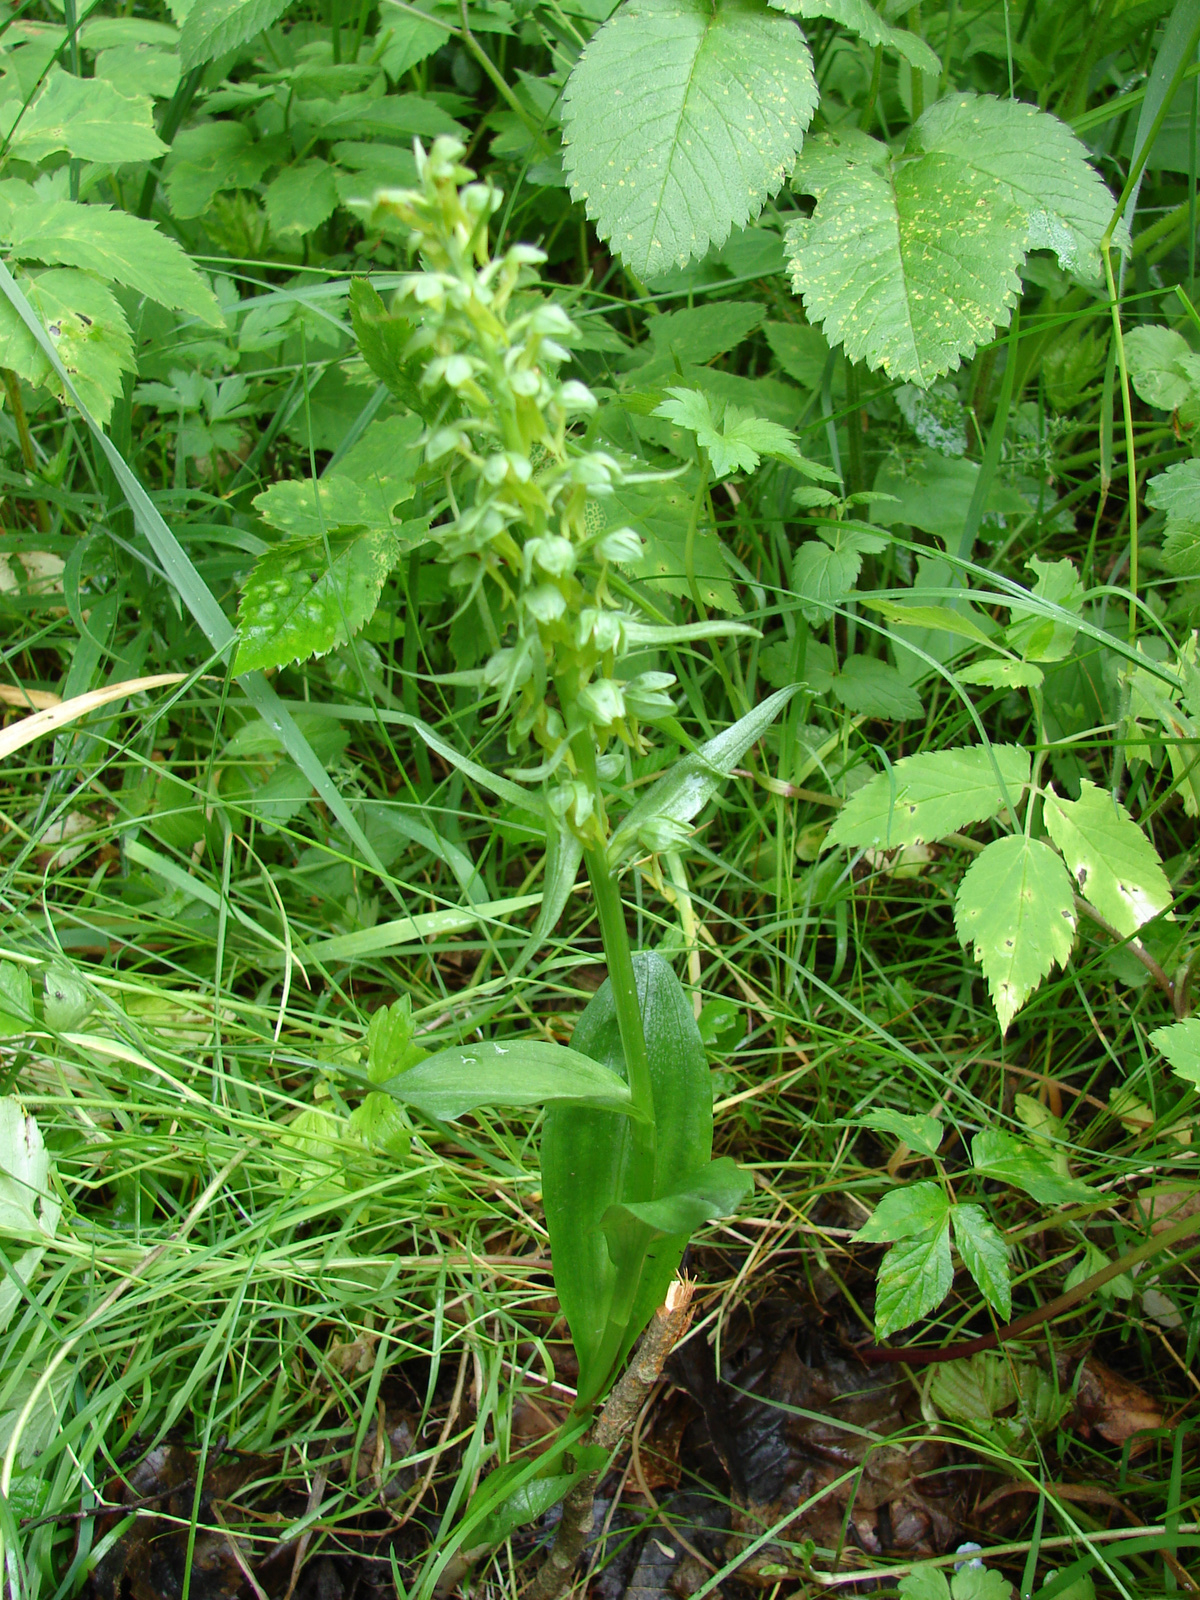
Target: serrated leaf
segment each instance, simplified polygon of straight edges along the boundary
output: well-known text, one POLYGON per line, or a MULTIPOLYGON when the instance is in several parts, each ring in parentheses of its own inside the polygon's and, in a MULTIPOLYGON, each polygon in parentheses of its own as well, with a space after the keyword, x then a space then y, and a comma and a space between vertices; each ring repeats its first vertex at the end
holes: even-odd
POLYGON ((881 1340, 910 1325, 939 1305, 952 1287, 953 1273, 949 1241, 949 1218, 933 1228, 892 1246, 884 1257, 879 1269, 874 1314, 876 1335, 881 1340))
POLYGON ((369 480, 362 482, 336 472, 321 479, 288 480, 276 483, 254 499, 254 506, 266 522, 292 538, 315 540, 328 530, 362 528, 390 530, 393 506, 411 497, 413 490, 412 482, 373 483, 369 480))
POLYGON ((0 1037, 14 1037, 28 1032, 33 1025, 33 993, 32 982, 28 969, 13 962, 0 962, 0 1037))
POLYGON ((1032 663, 1003 658, 994 658, 957 669, 956 675, 963 682, 984 687, 1017 689, 1038 687, 1044 682, 1044 675, 1040 667, 1032 663))
POLYGON ((1076 918, 1071 880, 1060 857, 1044 842, 1016 833, 991 842, 972 863, 959 886, 955 904, 955 924, 959 939, 981 964, 1004 1033, 1015 1014, 1056 964, 1065 964, 1073 944, 1076 918))
POLYGON ((665 418, 695 433, 697 441, 708 453, 715 476, 720 479, 735 471, 750 472, 756 469, 763 455, 784 461, 811 476, 832 477, 827 469, 809 461, 800 454, 790 431, 782 426, 731 406, 719 406, 715 415, 710 399, 698 390, 672 386, 667 389, 667 397, 654 408, 652 415, 665 418))
POLYGON ((905 1600, 950 1600, 950 1591, 946 1578, 940 1569, 932 1566, 919 1565, 899 1581, 898 1590, 905 1600))
POLYGON ((941 61, 925 42, 910 31, 891 26, 864 0, 769 0, 773 6, 791 15, 832 20, 859 36, 871 47, 883 46, 885 50, 903 57, 915 69, 931 75, 939 75, 942 69, 941 61))
POLYGON ((1149 1034, 1150 1041, 1166 1058, 1175 1074, 1200 1088, 1200 1018, 1191 1017, 1180 1022, 1160 1027, 1149 1034))
POLYGON ((817 93, 809 51, 796 24, 757 0, 628 0, 585 46, 563 96, 564 163, 574 199, 584 202, 599 231, 639 277, 653 277, 724 242, 733 227, 742 227, 781 184, 816 107, 817 93))
POLYGON ((1060 798, 1050 789, 1045 800, 1044 817, 1048 833, 1061 852, 1084 897, 1123 935, 1131 938, 1143 924, 1169 907, 1173 897, 1156 849, 1119 801, 1090 781, 1083 778, 1078 802, 1060 798))
POLYGON ((285 665, 326 653, 351 637, 373 616, 384 583, 405 545, 393 531, 373 530, 348 537, 330 536, 328 556, 324 540, 289 540, 259 556, 244 589, 239 610, 240 641, 235 664, 236 674, 285 665))
POLYGON ((974 1424, 985 1424, 1014 1403, 1018 1392, 1009 1355, 988 1351, 938 1365, 930 1377, 929 1398, 943 1417, 950 1421, 974 1424))
POLYGON ((859 1125, 874 1130, 891 1133, 911 1149, 931 1157, 936 1154, 944 1134, 943 1124, 933 1115, 908 1115, 886 1107, 864 1113, 858 1119, 859 1125))
POLYGON ((182 130, 176 137, 164 170, 164 185, 172 215, 182 220, 203 215, 219 191, 226 188, 249 187, 258 182, 271 159, 269 150, 262 141, 254 141, 250 126, 243 122, 224 120, 206 123, 182 130))
POLYGON ((834 609, 852 593, 861 570, 863 554, 879 552, 887 546, 888 536, 865 531, 851 523, 839 522, 830 525, 829 531, 821 530, 822 538, 802 543, 793 560, 791 588, 804 603, 802 608, 807 619, 815 624, 833 615, 834 609))
POLYGON ((941 1226, 949 1215, 950 1203, 941 1185, 930 1180, 893 1189, 883 1196, 871 1216, 854 1237, 861 1242, 890 1242, 903 1240, 941 1226))
POLYGON ((324 160, 313 158, 285 168, 268 184, 264 199, 272 230, 279 235, 312 233, 331 216, 339 201, 333 168, 324 160))
POLYGON ((833 678, 832 693, 850 712, 876 718, 902 720, 922 716, 924 708, 920 697, 914 689, 906 683, 897 669, 884 661, 862 656, 852 656, 844 664, 842 671, 833 678))
POLYGON ((365 279, 357 278, 351 281, 349 299, 351 321, 363 360, 374 375, 387 386, 391 394, 410 410, 423 417, 429 412, 430 396, 419 388, 421 369, 419 358, 405 358, 404 352, 413 332, 412 325, 404 319, 389 314, 379 294, 365 279))
POLYGON ((1165 326, 1142 326, 1131 330, 1124 336, 1125 352, 1131 380, 1138 395, 1148 404, 1171 412, 1184 403, 1193 391, 1185 371, 1178 366, 1179 359, 1193 354, 1182 334, 1165 326))
POLYGON ((289 0, 195 0, 185 19, 180 37, 179 52, 184 69, 189 70, 234 50, 254 39, 256 35, 272 25, 287 9, 289 0))
POLYGON ((82 268, 133 289, 166 307, 190 312, 214 327, 224 323, 215 295, 176 240, 164 235, 152 222, 102 204, 81 204, 65 200, 34 199, 14 207, 2 226, 14 258, 82 268))
POLYGON ((1166 513, 1166 538, 1162 552, 1163 563, 1177 576, 1192 577, 1200 575, 1200 458, 1172 464, 1166 471, 1149 480, 1145 493, 1146 505, 1166 513))
POLYGON ((941 751, 903 758, 855 793, 834 821, 825 842, 859 848, 893 849, 905 845, 934 840, 996 815, 1007 802, 1015 806, 1030 779, 1030 754, 1012 744, 941 751))
POLYGON ((817 197, 815 215, 792 223, 786 237, 794 291, 803 295, 810 321, 822 323, 830 343, 843 342, 848 355, 924 388, 970 353, 1007 319, 1020 287, 1015 271, 1030 248, 1054 247, 1066 266, 1089 265, 1112 212, 1113 200, 1070 130, 1055 118, 1018 102, 957 93, 931 107, 913 126, 901 158, 859 131, 841 129, 808 141, 794 177, 794 186, 817 197))
POLYGON ((1011 1291, 1007 1247, 1002 1235, 981 1207, 968 1203, 953 1205, 950 1214, 955 1242, 963 1262, 991 1307, 1003 1321, 1007 1321, 1011 1313, 1011 1291))
POLYGON ((1095 1197, 1096 1191, 1086 1184, 1062 1174, 1055 1165, 1051 1151, 1019 1140, 999 1129, 986 1129, 973 1138, 971 1149, 974 1170, 982 1177, 995 1179, 1019 1188, 1039 1203, 1049 1205, 1083 1203, 1095 1197))
MULTIPOLYGON (((59 356, 82 401, 102 423, 110 418, 115 397, 121 392, 125 372, 135 371, 132 338, 122 309, 108 288, 90 274, 71 269, 52 268, 22 282, 27 296, 45 326, 59 356)), ((42 385, 62 401, 66 400, 65 388, 25 324, 6 298, 0 305, 0 365, 10 367, 32 384, 42 385)))
POLYGON ((155 159, 167 150, 154 129, 152 101, 146 96, 128 97, 101 79, 76 77, 54 66, 48 74, 44 87, 12 128, 9 152, 35 164, 60 150, 85 161, 115 165, 155 159))

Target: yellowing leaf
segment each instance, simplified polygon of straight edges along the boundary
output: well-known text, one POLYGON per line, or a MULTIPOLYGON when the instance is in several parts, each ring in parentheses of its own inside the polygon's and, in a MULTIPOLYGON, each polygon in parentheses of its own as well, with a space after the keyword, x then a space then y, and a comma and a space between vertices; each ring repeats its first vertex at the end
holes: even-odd
POLYGON ((1071 881, 1062 860, 1047 844, 1015 833, 990 844, 974 861, 960 884, 955 907, 955 924, 961 944, 974 948, 974 956, 981 963, 1003 1032, 1030 994, 1056 965, 1065 963, 1073 943, 1076 921, 1071 881))
POLYGON ((9 152, 33 163, 61 150, 86 161, 116 165, 151 160, 167 151, 154 129, 151 100, 146 96, 128 97, 101 79, 75 77, 55 67, 50 70, 43 89, 12 128, 9 152))
POLYGON ((1015 806, 1030 778, 1029 753, 1016 746, 1002 745, 948 750, 902 758, 855 793, 836 818, 826 842, 858 848, 893 848, 941 837, 996 815, 1006 803, 1015 806))
POLYGON ((1168 908, 1172 901, 1171 889, 1154 846, 1118 800, 1085 778, 1076 803, 1048 792, 1044 812, 1047 831, 1064 856, 1083 896, 1122 934, 1130 938, 1141 925, 1168 908))

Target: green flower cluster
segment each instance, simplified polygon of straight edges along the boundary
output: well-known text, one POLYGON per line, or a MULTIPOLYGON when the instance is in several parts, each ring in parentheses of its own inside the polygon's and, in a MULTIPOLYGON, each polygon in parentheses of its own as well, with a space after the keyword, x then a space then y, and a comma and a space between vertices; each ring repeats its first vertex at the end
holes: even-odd
MULTIPOLYGON (((513 712, 508 735, 512 752, 531 737, 543 751, 540 765, 513 774, 529 781, 560 775, 560 804, 580 831, 588 829, 593 790, 578 777, 571 738, 589 727, 601 752, 613 738, 637 751, 644 747, 638 721, 671 713, 671 675, 655 671, 618 679, 617 662, 631 648, 645 648, 654 634, 609 591, 611 567, 637 561, 642 541, 630 527, 607 531, 599 503, 626 479, 619 461, 572 434, 572 426, 596 411, 596 400, 585 384, 558 376, 577 331, 560 305, 532 289, 544 252, 521 243, 491 257, 487 226, 502 194, 461 164, 463 145, 440 137, 428 153, 415 145, 421 188, 378 193, 374 217, 405 223, 423 268, 402 279, 395 310, 416 325, 404 355, 423 364, 420 382, 437 408, 424 444, 426 462, 443 476, 450 517, 431 531, 464 605, 477 605, 494 648, 482 676, 513 712)), ((615 751, 603 765, 623 764, 615 751)))

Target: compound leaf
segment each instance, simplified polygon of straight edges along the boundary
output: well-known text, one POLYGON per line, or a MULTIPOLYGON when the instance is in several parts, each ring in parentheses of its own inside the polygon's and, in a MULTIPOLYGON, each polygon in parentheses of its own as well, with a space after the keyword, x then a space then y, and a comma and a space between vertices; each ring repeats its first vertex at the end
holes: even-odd
POLYGON ((42 90, 12 128, 9 152, 35 164, 59 150, 86 161, 113 165, 151 160, 165 153, 167 148, 155 132, 150 97, 124 95, 103 79, 84 79, 52 67, 42 90))
POLYGON ((956 932, 964 947, 974 946, 974 956, 982 965, 1003 1033, 1022 1004, 1056 964, 1065 964, 1073 943, 1076 919, 1071 881, 1062 860, 1046 843, 1016 833, 990 843, 971 865, 960 884, 955 905, 956 932))
POLYGON ((1132 937, 1141 925, 1168 908, 1173 897, 1156 849, 1119 801, 1087 779, 1081 780, 1080 800, 1073 802, 1049 792, 1043 809, 1048 833, 1065 858, 1082 894, 1123 936, 1132 937))
POLYGON ((924 1181, 894 1189, 884 1195, 872 1215, 858 1232, 856 1238, 864 1242, 893 1242, 924 1234, 942 1225, 949 1214, 950 1203, 941 1185, 931 1181, 924 1181))
POLYGON ((1030 780, 1030 755, 1018 746, 995 745, 942 751, 902 758, 887 772, 878 775, 850 798, 830 829, 825 842, 859 848, 889 849, 942 837, 996 815, 1006 802, 1014 806, 1030 780))
MULTIPOLYGON (((121 392, 124 373, 135 370, 132 340, 123 311, 109 289, 90 274, 67 268, 53 268, 21 281, 23 289, 40 318, 84 404, 103 423, 109 419, 115 397, 121 392)), ((43 385, 65 403, 66 390, 44 354, 7 299, 0 304, 0 365, 10 367, 32 384, 43 385)))
POLYGON ((831 343, 843 342, 848 355, 924 388, 971 353, 998 323, 1006 323, 1020 285, 1016 271, 1029 249, 1051 247, 1068 268, 1090 261, 1112 213, 1112 199, 1072 132, 1053 117, 1017 102, 958 93, 932 106, 913 127, 902 157, 857 130, 828 131, 807 144, 795 173, 794 186, 817 197, 816 213, 791 225, 786 236, 793 287, 831 343))
POLYGON ((756 0, 628 0, 586 46, 568 82, 564 102, 564 162, 574 199, 583 200, 599 231, 639 277, 654 277, 726 240, 732 228, 743 226, 781 185, 817 104, 811 56, 796 23, 756 0))
POLYGON ((1002 1235, 979 1205, 955 1204, 950 1212, 955 1241, 960 1255, 986 1300, 1002 1319, 1007 1320, 1011 1313, 1011 1293, 1007 1248, 1002 1235))
POLYGON ((1194 1085, 1200 1088, 1200 1018, 1192 1017, 1179 1022, 1158 1028, 1150 1034, 1150 1041, 1165 1056, 1174 1072, 1194 1085))
POLYGON ((14 205, 0 225, 15 258, 81 268, 133 289, 164 306, 189 312, 218 327, 224 321, 214 294, 176 240, 164 235, 152 222, 102 204, 81 204, 67 200, 47 200, 31 197, 28 202, 14 205))
POLYGON ((972 1166, 980 1176, 1005 1182, 1024 1191, 1042 1205, 1082 1203, 1094 1198, 1096 1191, 1086 1184, 1062 1173, 1055 1164, 1054 1152, 1049 1147, 1038 1147, 1019 1140, 999 1129, 986 1129, 972 1139, 972 1166))

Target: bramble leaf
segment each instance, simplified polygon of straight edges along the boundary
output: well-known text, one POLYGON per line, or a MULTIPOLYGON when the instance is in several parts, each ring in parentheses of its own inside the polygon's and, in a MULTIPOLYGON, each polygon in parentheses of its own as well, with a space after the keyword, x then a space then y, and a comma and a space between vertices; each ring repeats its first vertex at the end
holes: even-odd
MULTIPOLYGON (((132 339, 122 310, 109 288, 87 272, 54 268, 20 280, 31 305, 35 308, 84 404, 103 423, 110 418, 115 397, 121 392, 124 373, 135 370, 132 339)), ((31 383, 43 386, 65 403, 65 389, 46 357, 7 299, 0 303, 0 365, 10 367, 31 383)))
POLYGON ((950 1214, 950 1203, 941 1185, 930 1180, 893 1189, 883 1196, 872 1215, 854 1237, 863 1242, 887 1242, 903 1240, 941 1226, 950 1214))
POLYGON ((908 1115, 886 1107, 865 1112, 857 1120, 859 1125, 873 1130, 891 1133, 911 1149, 925 1155, 935 1155, 945 1134, 943 1124, 933 1115, 908 1115))
POLYGON ((957 364, 1007 319, 1020 287, 1016 270, 1030 249, 1052 247, 1065 267, 1089 266, 1112 213, 1112 197, 1086 160, 1085 149, 1063 123, 1029 105, 962 93, 937 102, 915 123, 902 157, 857 130, 838 129, 809 140, 797 168, 793 186, 817 197, 815 215, 792 223, 786 236, 792 280, 811 321, 822 323, 830 343, 843 342, 848 355, 924 388, 957 364))
POLYGON ((849 799, 826 836, 826 844, 888 849, 938 839, 996 815, 1007 802, 1014 806, 1030 780, 1030 755, 1015 745, 995 745, 940 751, 900 759, 887 772, 879 774, 849 799))
POLYGON ((918 37, 910 31, 894 27, 883 19, 866 0, 768 0, 772 5, 788 14, 808 18, 822 18, 834 21, 859 36, 871 47, 882 45, 884 49, 902 57, 918 70, 930 74, 940 74, 942 64, 936 54, 918 37))
POLYGON ((1002 1319, 1007 1320, 1011 1313, 1011 1292, 1007 1247, 1001 1234, 981 1207, 968 1203, 954 1205, 950 1212, 955 1242, 962 1259, 988 1303, 1002 1319))
POLYGON ((236 49, 254 39, 256 35, 272 25, 288 7, 289 0, 195 0, 184 21, 179 44, 180 60, 186 71, 236 49))
POLYGON ((1016 833, 991 842, 973 862, 959 886, 955 908, 956 932, 965 948, 973 945, 975 958, 981 963, 1004 1034, 1015 1013, 1056 964, 1065 964, 1074 940, 1076 918, 1071 880, 1060 857, 1044 842, 1016 833))
POLYGON ((1125 937, 1130 937, 1144 923, 1168 908, 1173 898, 1156 849, 1119 800, 1084 778, 1078 802, 1060 798, 1050 790, 1045 801, 1044 814, 1047 831, 1065 858, 1083 896, 1125 937))
POLYGON ((949 1242, 949 1219, 944 1216, 942 1221, 926 1231, 893 1245, 884 1257, 879 1269, 874 1314, 876 1335, 881 1340, 913 1323, 936 1307, 949 1292, 954 1279, 949 1242))
POLYGON ((584 48, 563 97, 564 164, 575 200, 583 200, 600 233, 640 278, 652 277, 705 252, 748 221, 781 184, 816 107, 817 93, 809 51, 796 24, 758 0, 628 0, 584 48))

